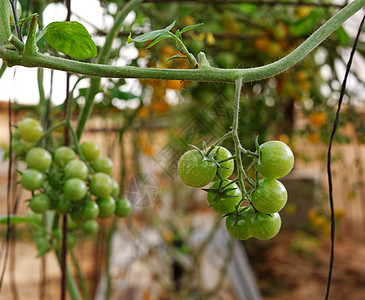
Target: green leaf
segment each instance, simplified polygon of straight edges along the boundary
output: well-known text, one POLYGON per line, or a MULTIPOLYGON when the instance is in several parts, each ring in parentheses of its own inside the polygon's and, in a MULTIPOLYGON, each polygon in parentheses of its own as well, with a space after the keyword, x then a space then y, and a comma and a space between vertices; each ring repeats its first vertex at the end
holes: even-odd
POLYGON ((110 91, 110 92, 113 97, 116 98, 124 100, 128 100, 138 98, 140 98, 134 94, 133 93, 120 91, 118 88, 113 88, 108 90, 110 91))
POLYGON ((153 47, 154 45, 163 40, 167 38, 171 38, 171 36, 167 33, 165 33, 161 35, 150 44, 144 49, 147 49, 153 47))
POLYGON ((203 25, 205 23, 200 23, 198 24, 187 26, 180 30, 182 31, 178 33, 180 34, 178 35, 176 36, 179 36, 183 34, 183 33, 189 30, 191 30, 195 28, 203 25))
POLYGON ((289 33, 295 36, 302 36, 307 34, 311 32, 316 25, 321 19, 322 18, 322 14, 317 10, 312 10, 310 14, 306 17, 305 18, 294 23, 289 26, 289 33))
POLYGON ((141 35, 137 37, 132 39, 130 34, 128 38, 128 43, 135 42, 144 42, 148 41, 153 40, 163 34, 169 31, 174 27, 175 23, 175 20, 174 22, 170 24, 170 25, 163 29, 151 31, 141 35))
MULTIPOLYGON (((10 214, 9 219, 10 224, 14 224, 27 223, 28 221, 28 219, 24 217, 15 215, 11 215, 10 214)), ((7 225, 8 221, 8 216, 0 216, 0 225, 7 225)))
POLYGON ((349 38, 348 34, 347 33, 342 26, 336 31, 336 32, 339 44, 342 46, 346 46, 348 44, 349 38))
POLYGON ((171 60, 177 58, 182 58, 187 59, 187 57, 186 56, 182 56, 178 54, 177 54, 175 55, 174 55, 167 59, 165 62, 166 63, 171 60))
POLYGON ((50 45, 58 51, 78 60, 82 60, 94 57, 97 55, 97 48, 90 35, 83 25, 75 21, 69 22, 53 22, 48 25, 43 32, 43 36, 50 45))
POLYGON ((38 13, 35 13, 25 18, 19 20, 17 24, 17 26, 20 26, 27 21, 31 20, 33 17, 34 16, 38 17, 39 16, 38 13))

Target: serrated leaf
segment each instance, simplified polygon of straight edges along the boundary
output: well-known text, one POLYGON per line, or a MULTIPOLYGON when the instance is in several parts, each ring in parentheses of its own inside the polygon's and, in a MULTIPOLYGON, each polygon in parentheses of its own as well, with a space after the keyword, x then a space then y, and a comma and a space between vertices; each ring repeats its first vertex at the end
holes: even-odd
POLYGON ((170 57, 170 58, 165 61, 165 63, 166 63, 171 60, 177 58, 182 58, 186 59, 188 57, 184 56, 180 56, 179 54, 177 54, 170 57))
POLYGON ((337 34, 338 41, 341 46, 345 46, 347 45, 349 40, 349 36, 343 27, 342 25, 341 28, 340 26, 336 32, 336 36, 337 34))
POLYGON ((198 23, 200 24, 191 25, 187 26, 182 29, 181 30, 179 34, 180 35, 175 34, 178 36, 179 36, 186 32, 195 28, 203 25, 205 23, 198 23))
POLYGON ((146 49, 148 49, 152 47, 161 41, 168 38, 172 38, 171 37, 168 33, 165 33, 161 35, 145 48, 146 49))
POLYGON ((211 208, 215 203, 221 199, 221 196, 220 195, 216 195, 212 202, 210 203, 209 208, 211 208))
POLYGON ((137 37, 132 39, 130 34, 128 38, 128 43, 135 42, 144 42, 148 41, 153 40, 163 34, 169 31, 174 27, 175 23, 175 20, 174 22, 170 24, 170 25, 163 29, 151 31, 141 35, 137 37))
POLYGON ((123 100, 128 100, 138 98, 140 98, 134 94, 133 93, 120 91, 118 88, 111 88, 113 89, 109 89, 109 91, 114 98, 117 98, 123 100))
POLYGON ((220 193, 219 189, 201 189, 207 192, 209 192, 215 194, 220 194, 220 193))
MULTIPOLYGON (((14 224, 27 223, 28 221, 28 219, 24 217, 15 215, 10 215, 9 218, 9 222, 10 224, 14 224)), ((0 225, 7 225, 8 223, 8 216, 0 216, 0 225)))
POLYGON ((292 23, 289 27, 289 33, 295 36, 302 36, 307 34, 311 32, 316 25, 321 19, 322 18, 322 14, 317 10, 312 10, 310 14, 306 17, 294 23, 292 23))
POLYGON ((35 13, 25 18, 19 20, 17 24, 17 26, 20 26, 27 21, 31 20, 34 16, 38 17, 39 16, 38 13, 35 13))
POLYGON ((91 58, 97 56, 97 50, 96 46, 91 37, 89 33, 86 29, 81 23, 74 21, 68 22, 52 22, 44 29, 43 36, 48 43, 55 49, 62 53, 66 54, 75 59, 82 60, 91 58))

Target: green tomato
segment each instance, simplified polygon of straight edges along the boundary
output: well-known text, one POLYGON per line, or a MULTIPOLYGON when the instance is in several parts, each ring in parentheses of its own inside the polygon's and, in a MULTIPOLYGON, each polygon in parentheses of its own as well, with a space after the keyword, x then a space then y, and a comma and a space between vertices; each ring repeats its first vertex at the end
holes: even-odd
POLYGON ((277 235, 280 229, 281 225, 281 219, 279 214, 275 213, 270 215, 259 213, 258 213, 252 218, 251 223, 251 231, 253 236, 258 239, 263 240, 267 240, 272 238, 277 235))
POLYGON ((54 206, 54 210, 59 214, 66 214, 70 211, 72 204, 72 202, 68 199, 67 199, 63 194, 59 196, 55 202, 54 206))
POLYGON ((90 221, 86 221, 83 225, 83 229, 86 234, 94 234, 98 232, 99 226, 98 222, 95 220, 88 220, 90 221))
POLYGON ((90 201, 90 202, 85 203, 85 205, 81 207, 79 216, 82 221, 85 222, 89 220, 95 219, 98 216, 99 212, 99 206, 94 202, 90 201))
POLYGON ((280 178, 288 174, 292 170, 294 163, 294 156, 291 150, 287 145, 282 142, 278 141, 270 141, 260 145, 259 150, 260 155, 259 162, 255 164, 255 167, 258 172, 264 176, 273 179, 280 178))
POLYGON ((52 157, 50 153, 46 150, 42 148, 38 147, 37 147, 30 149, 28 153, 26 155, 26 162, 30 168, 36 169, 42 172, 48 170, 52 162, 52 157))
POLYGON ((72 148, 66 146, 62 146, 62 147, 57 148, 54 155, 54 160, 57 166, 63 168, 72 160, 76 159, 76 154, 72 148))
POLYGON ((86 179, 89 172, 87 165, 83 162, 79 160, 75 159, 67 163, 67 164, 64 171, 65 173, 65 178, 78 178, 82 180, 84 180, 86 179))
POLYGON ((96 172, 101 172, 110 175, 112 172, 113 168, 113 164, 112 160, 108 157, 100 157, 96 159, 93 164, 93 168, 94 168, 96 172))
POLYGON ((111 197, 112 195, 115 199, 116 198, 118 197, 120 192, 120 188, 118 182, 114 179, 112 177, 113 184, 113 188, 111 193, 111 197))
POLYGON ((72 201, 78 201, 82 199, 86 194, 87 190, 87 188, 85 184, 81 179, 77 178, 71 178, 66 181, 63 188, 63 192, 66 198, 72 201))
POLYGON ((252 237, 251 228, 251 219, 253 216, 253 210, 250 206, 245 214, 241 215, 234 214, 227 216, 225 224, 228 232, 231 236, 237 239, 241 240, 245 240, 251 237, 252 237))
POLYGON ((257 211, 266 214, 272 214, 280 211, 285 205, 287 201, 287 192, 283 184, 275 179, 264 178, 258 182, 258 186, 251 196, 251 203, 257 211))
POLYGON ((62 189, 63 185, 63 173, 59 170, 55 168, 52 168, 48 175, 48 179, 49 183, 53 189, 58 190, 62 189))
POLYGON ((91 161, 93 161, 97 159, 100 153, 100 149, 98 145, 98 144, 93 141, 84 141, 80 146, 80 147, 82 154, 86 160, 91 161))
MULTIPOLYGON (((234 159, 227 161, 220 164, 221 168, 217 167, 217 172, 221 177, 222 179, 226 179, 231 176, 234 170, 234 159)), ((218 161, 226 159, 232 156, 232 155, 229 150, 225 148, 220 146, 221 147, 215 147, 212 151, 213 155, 215 153, 219 154, 213 157, 218 161)), ((220 179, 217 174, 212 181, 220 181, 220 179)))
POLYGON ((39 141, 43 134, 43 129, 39 122, 36 120, 32 118, 26 118, 19 123, 18 128, 19 135, 20 135, 22 139, 28 142, 35 142, 39 141))
POLYGON ((178 166, 178 174, 183 183, 189 186, 194 187, 202 187, 206 185, 212 181, 215 176, 217 169, 217 165, 213 162, 204 159, 204 158, 198 150, 190 150, 183 154, 179 161, 178 166))
POLYGON ((119 217, 126 217, 130 214, 132 210, 132 206, 129 200, 128 200, 124 198, 120 198, 116 203, 115 215, 119 217))
POLYGON ((43 213, 49 209, 50 207, 51 202, 49 198, 46 194, 41 193, 36 195, 30 199, 29 206, 32 211, 36 213, 43 213))
MULTIPOLYGON (((234 184, 229 185, 223 192, 223 194, 221 198, 217 199, 213 205, 211 207, 213 210, 219 213, 224 214, 230 213, 234 211, 237 204, 242 198, 242 194, 241 191, 235 182, 234 184), (224 196, 235 196, 228 198, 224 198, 224 196), (234 190, 229 190, 232 189, 234 190)), ((207 199, 210 206, 213 201, 217 196, 215 193, 209 192, 207 194, 207 199)), ((208 188, 211 189, 218 189, 220 184, 220 182, 215 182, 208 188)), ((230 182, 229 180, 224 180, 221 185, 222 187, 230 182)))
POLYGON ((111 177, 108 175, 104 173, 95 173, 90 182, 90 191, 91 193, 99 198, 104 198, 110 195, 112 191, 113 187, 113 183, 111 177))
POLYGON ((27 169, 22 175, 21 179, 21 183, 22 185, 25 189, 33 191, 38 189, 42 187, 44 179, 44 175, 40 171, 33 169, 27 169))
POLYGON ((116 203, 113 197, 112 196, 108 196, 106 197, 97 199, 96 204, 98 205, 99 209, 99 213, 98 217, 103 219, 111 216, 114 214, 116 207, 116 203))

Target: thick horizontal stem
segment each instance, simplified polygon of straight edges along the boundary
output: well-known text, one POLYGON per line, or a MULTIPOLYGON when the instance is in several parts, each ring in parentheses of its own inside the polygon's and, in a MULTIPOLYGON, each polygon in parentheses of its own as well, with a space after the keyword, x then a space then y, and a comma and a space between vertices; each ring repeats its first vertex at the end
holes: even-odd
POLYGON ((365 0, 357 0, 349 4, 328 21, 296 49, 288 55, 281 59, 273 63, 264 66, 247 69, 221 69, 215 68, 187 69, 163 69, 128 67, 122 67, 94 64, 76 61, 68 60, 38 53, 33 55, 23 56, 9 49, 0 49, 0 55, 6 62, 8 66, 21 65, 27 67, 40 67, 53 69, 95 77, 122 78, 140 78, 163 79, 188 80, 197 81, 212 81, 233 82, 238 78, 242 78, 243 82, 253 81, 267 78, 278 74, 285 71, 297 63, 301 60, 320 44, 344 22, 365 5, 365 0))

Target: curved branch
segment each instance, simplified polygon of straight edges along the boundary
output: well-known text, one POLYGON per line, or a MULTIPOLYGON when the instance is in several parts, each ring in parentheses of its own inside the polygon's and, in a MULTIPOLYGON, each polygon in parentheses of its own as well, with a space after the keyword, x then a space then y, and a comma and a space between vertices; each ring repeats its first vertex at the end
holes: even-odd
POLYGON ((40 67, 53 69, 95 77, 122 78, 140 78, 163 79, 188 80, 197 81, 214 81, 233 82, 238 78, 242 78, 243 82, 259 80, 273 76, 285 71, 300 61, 320 44, 344 22, 363 7, 365 4, 365 0, 355 0, 340 11, 323 25, 295 50, 283 58, 273 63, 264 66, 247 69, 223 69, 208 67, 202 67, 198 69, 156 69, 152 68, 122 67, 94 64, 68 60, 38 53, 33 55, 23 56, 12 50, 0 48, 0 56, 4 59, 8 66, 21 65, 27 67, 40 67))

